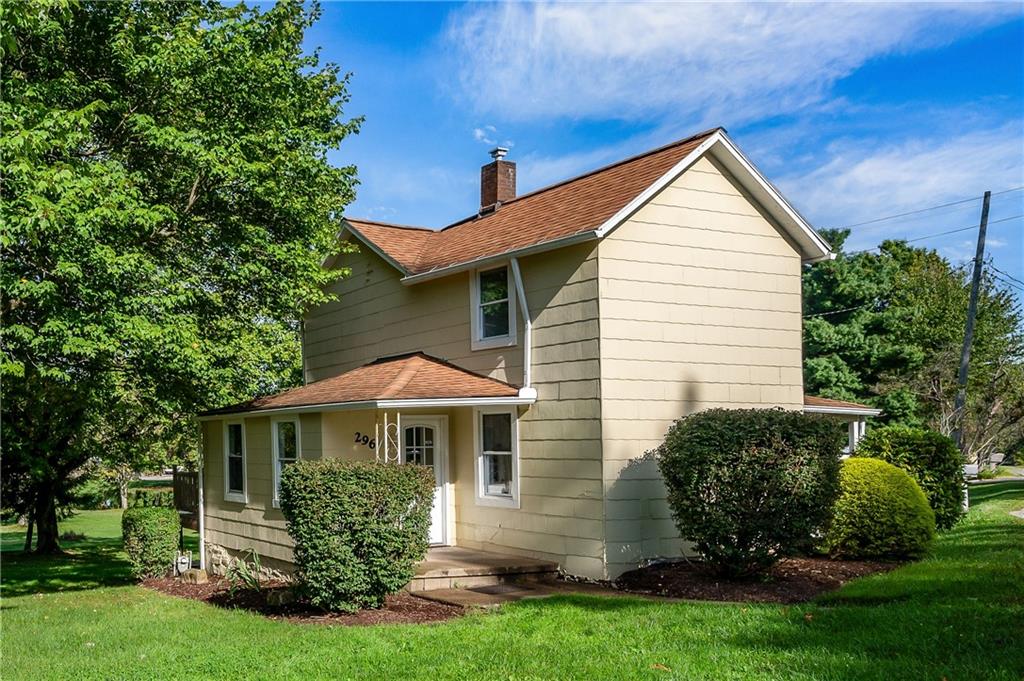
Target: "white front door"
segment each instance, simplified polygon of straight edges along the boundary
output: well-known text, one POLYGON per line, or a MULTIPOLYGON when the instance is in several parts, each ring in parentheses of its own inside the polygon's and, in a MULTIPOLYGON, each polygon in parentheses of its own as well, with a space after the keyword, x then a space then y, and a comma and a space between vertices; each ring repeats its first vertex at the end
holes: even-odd
POLYGON ((447 462, 446 435, 443 419, 439 417, 414 417, 407 420, 403 419, 402 438, 403 463, 427 466, 433 469, 435 478, 435 486, 434 501, 431 513, 431 523, 429 540, 432 545, 443 545, 447 543, 447 501, 446 494, 447 462))

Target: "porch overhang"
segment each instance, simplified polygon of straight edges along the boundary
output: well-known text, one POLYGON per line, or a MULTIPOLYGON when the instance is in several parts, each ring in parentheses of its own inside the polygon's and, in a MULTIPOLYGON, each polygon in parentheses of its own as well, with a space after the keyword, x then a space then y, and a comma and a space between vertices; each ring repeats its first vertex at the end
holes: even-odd
POLYGON ((521 388, 499 380, 469 371, 440 359, 419 352, 383 358, 339 375, 276 394, 201 413, 196 417, 201 422, 229 417, 365 410, 397 410, 440 408, 530 405, 536 401, 537 391, 528 387, 521 388))
POLYGON ((393 410, 435 408, 502 406, 531 405, 536 402, 536 394, 525 396, 495 397, 477 397, 397 400, 373 400, 365 401, 328 403, 272 408, 256 409, 245 411, 222 412, 197 416, 198 421, 205 421, 222 419, 228 416, 252 416, 280 414, 386 409, 393 410))

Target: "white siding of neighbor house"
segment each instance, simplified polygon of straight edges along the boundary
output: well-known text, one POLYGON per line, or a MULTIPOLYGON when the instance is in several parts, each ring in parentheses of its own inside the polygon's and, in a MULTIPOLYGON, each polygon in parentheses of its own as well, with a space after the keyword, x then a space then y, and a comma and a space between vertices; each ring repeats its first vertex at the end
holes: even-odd
POLYGON ((722 169, 705 156, 601 242, 599 248, 601 321, 600 328, 603 461, 608 577, 614 577, 646 558, 680 555, 684 547, 671 520, 663 484, 654 462, 644 453, 658 446, 672 422, 684 414, 712 407, 781 407, 802 408, 801 341, 801 259, 797 250, 722 169))

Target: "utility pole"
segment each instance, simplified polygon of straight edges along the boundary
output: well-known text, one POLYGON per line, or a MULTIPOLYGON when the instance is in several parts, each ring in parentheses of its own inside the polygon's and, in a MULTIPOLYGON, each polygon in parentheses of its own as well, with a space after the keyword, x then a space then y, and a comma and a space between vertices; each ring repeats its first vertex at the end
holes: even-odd
POLYGON ((954 416, 956 425, 955 438, 958 447, 963 451, 964 446, 963 435, 963 425, 969 362, 977 311, 977 304, 981 281, 986 233, 989 213, 991 192, 987 190, 984 195, 973 274, 965 332, 959 368, 958 381, 959 386, 954 406, 954 416))

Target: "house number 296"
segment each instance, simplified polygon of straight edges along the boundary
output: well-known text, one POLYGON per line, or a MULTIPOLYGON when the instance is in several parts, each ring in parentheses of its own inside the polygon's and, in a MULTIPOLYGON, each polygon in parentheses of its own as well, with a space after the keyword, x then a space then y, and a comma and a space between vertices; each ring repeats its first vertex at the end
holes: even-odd
POLYGON ((376 443, 375 438, 370 438, 368 435, 362 434, 357 430, 355 433, 355 443, 367 446, 371 449, 375 449, 376 443))

